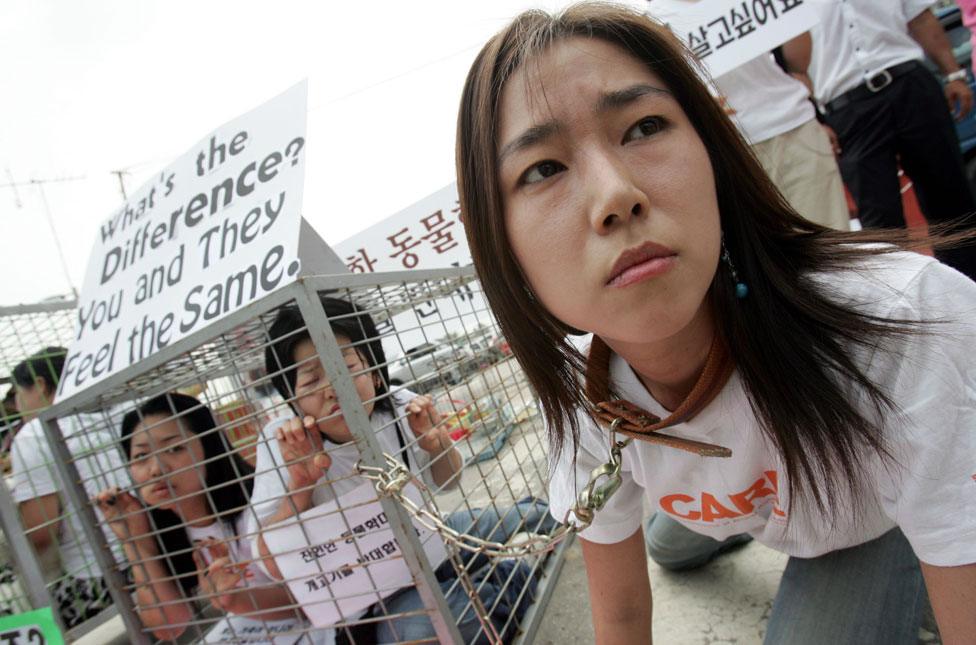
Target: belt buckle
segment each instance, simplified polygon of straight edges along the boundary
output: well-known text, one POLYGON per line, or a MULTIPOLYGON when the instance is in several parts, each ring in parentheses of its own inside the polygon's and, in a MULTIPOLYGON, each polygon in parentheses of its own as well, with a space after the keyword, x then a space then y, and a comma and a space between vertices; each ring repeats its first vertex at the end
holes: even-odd
POLYGON ((890 85, 893 79, 889 70, 886 69, 867 79, 865 86, 872 92, 876 93, 880 91, 889 85, 890 85))

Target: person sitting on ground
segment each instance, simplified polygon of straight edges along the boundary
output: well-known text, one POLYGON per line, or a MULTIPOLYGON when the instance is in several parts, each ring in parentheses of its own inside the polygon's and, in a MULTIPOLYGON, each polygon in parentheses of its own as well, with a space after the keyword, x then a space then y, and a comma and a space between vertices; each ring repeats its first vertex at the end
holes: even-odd
MULTIPOLYGON (((280 309, 269 332, 270 342, 266 350, 266 369, 280 395, 294 407, 297 417, 276 420, 264 428, 258 443, 255 490, 252 502, 262 528, 282 523, 314 506, 335 500, 366 482, 355 469, 361 454, 299 310, 291 306, 280 309)), ((390 393, 386 357, 372 317, 347 300, 321 296, 321 301, 376 437, 386 454, 396 455, 413 475, 434 490, 455 487, 463 463, 429 396, 415 396, 404 390, 390 393)), ((464 556, 463 562, 484 607, 489 609, 493 625, 506 641, 510 639, 532 596, 536 581, 527 565, 510 561, 488 562, 487 558, 464 556)), ((375 619, 362 628, 345 631, 339 636, 355 642, 390 642, 427 640, 437 637, 417 588, 411 585, 394 592, 354 619, 375 619)), ((520 532, 546 533, 554 527, 545 502, 528 498, 507 510, 479 509, 454 513, 444 520, 452 529, 492 541, 505 542, 520 532)), ((457 571, 448 560, 434 563, 436 575, 465 643, 486 642, 483 628, 457 578, 457 571)), ((256 547, 272 576, 282 578, 262 533, 256 547)))
POLYGON ((249 540, 242 539, 254 472, 231 448, 214 420, 211 410, 194 397, 174 392, 156 396, 123 417, 120 443, 134 486, 132 492, 113 487, 100 492, 94 500, 122 544, 133 575, 137 609, 144 626, 158 638, 168 640, 181 636, 195 616, 190 600, 197 597, 208 599, 217 609, 239 617, 227 626, 220 624, 213 631, 228 630, 230 637, 259 634, 290 635, 300 643, 328 643, 326 636, 312 631, 284 585, 270 579, 252 562, 249 540))

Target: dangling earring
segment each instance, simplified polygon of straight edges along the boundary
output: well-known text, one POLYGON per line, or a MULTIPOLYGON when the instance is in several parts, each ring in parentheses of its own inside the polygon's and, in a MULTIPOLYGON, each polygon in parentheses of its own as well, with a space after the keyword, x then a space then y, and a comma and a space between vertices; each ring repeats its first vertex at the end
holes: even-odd
POLYGON ((737 273, 727 248, 724 242, 724 234, 721 240, 721 248, 722 250, 721 259, 727 266, 732 277, 735 289, 735 295, 737 299, 744 299, 749 293, 748 285, 744 282, 740 281, 737 273))

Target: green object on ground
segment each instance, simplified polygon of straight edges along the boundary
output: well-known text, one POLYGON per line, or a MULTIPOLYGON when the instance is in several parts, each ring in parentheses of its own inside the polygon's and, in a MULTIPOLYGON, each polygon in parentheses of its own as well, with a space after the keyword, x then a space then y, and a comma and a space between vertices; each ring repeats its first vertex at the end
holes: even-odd
POLYGON ((46 607, 28 612, 0 618, 0 642, 16 643, 18 645, 64 645, 64 640, 50 607, 46 607))

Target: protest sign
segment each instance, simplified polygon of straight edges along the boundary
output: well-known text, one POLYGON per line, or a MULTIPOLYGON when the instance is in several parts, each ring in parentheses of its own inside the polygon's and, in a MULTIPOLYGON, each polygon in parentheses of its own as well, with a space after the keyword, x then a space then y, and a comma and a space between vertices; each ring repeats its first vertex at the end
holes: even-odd
POLYGON ((57 399, 63 399, 152 354, 295 279, 301 267, 298 251, 303 184, 307 86, 303 82, 263 105, 215 130, 148 182, 99 227, 79 301, 75 332, 62 375, 57 399))
POLYGON ((50 607, 0 618, 0 643, 12 645, 63 645, 64 641, 50 607))
POLYGON ((216 622, 204 637, 202 642, 206 645, 225 643, 236 645, 279 645, 318 642, 317 640, 304 637, 308 630, 308 626, 304 621, 296 619, 263 620, 233 615, 229 615, 216 622))
MULTIPOLYGON (((460 209, 456 184, 452 183, 337 245, 336 252, 352 273, 366 273, 466 266, 472 261, 460 215, 460 209)), ((382 334, 395 330, 399 335, 385 339, 384 348, 391 359, 401 356, 407 351, 435 339, 428 338, 431 320, 443 321, 442 329, 445 335, 462 332, 478 324, 479 311, 487 318, 487 306, 480 291, 463 285, 446 298, 424 298, 422 284, 409 285, 411 299, 417 303, 410 311, 378 322, 378 331, 382 334)))
POLYGON ((705 65, 714 79, 755 58, 766 53, 790 39, 809 30, 818 20, 810 3, 814 0, 649 0, 646 14, 668 26, 705 65))
MULTIPOLYGON (((361 611, 405 586, 413 585, 413 579, 372 484, 366 482, 336 500, 318 506, 297 516, 301 523, 291 520, 264 530, 264 539, 297 602, 315 627, 325 627, 358 615, 361 611)), ((417 536, 433 569, 447 558, 446 548, 438 535, 421 526, 416 526, 417 536)), ((404 493, 418 505, 422 505, 421 493, 412 483, 404 487, 404 493)))
POLYGON ((335 251, 345 260, 348 269, 355 273, 463 266, 472 263, 462 223, 456 184, 452 183, 425 198, 338 244, 335 251))

